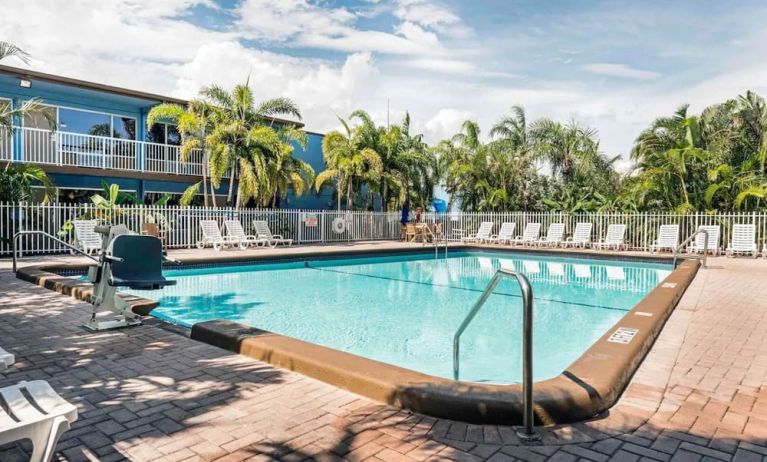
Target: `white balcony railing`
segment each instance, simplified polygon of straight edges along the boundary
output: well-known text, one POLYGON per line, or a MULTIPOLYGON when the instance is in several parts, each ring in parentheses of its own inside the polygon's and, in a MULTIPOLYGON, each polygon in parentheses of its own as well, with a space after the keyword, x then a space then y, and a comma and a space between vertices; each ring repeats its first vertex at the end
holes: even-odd
POLYGON ((155 173, 198 176, 202 173, 201 168, 202 152, 198 150, 183 164, 179 159, 179 147, 170 145, 58 131, 53 132, 48 130, 22 127, 16 127, 13 133, 6 129, 0 128, 0 159, 5 161, 16 160, 29 163, 65 166, 134 171, 143 171, 155 173))

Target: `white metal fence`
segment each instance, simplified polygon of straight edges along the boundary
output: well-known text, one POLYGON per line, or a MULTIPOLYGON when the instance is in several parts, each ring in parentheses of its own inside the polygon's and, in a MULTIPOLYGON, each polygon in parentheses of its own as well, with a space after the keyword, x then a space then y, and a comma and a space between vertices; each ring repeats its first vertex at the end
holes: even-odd
MULTIPOLYGON (((139 233, 146 222, 158 222, 167 235, 166 245, 171 248, 192 248, 201 237, 199 220, 212 218, 222 224, 225 219, 239 219, 247 231, 252 229, 254 220, 266 220, 274 234, 281 234, 297 243, 322 243, 352 241, 399 239, 401 234, 400 212, 358 212, 314 210, 250 209, 129 205, 110 210, 100 209, 92 204, 0 203, 0 254, 9 255, 11 251, 11 238, 15 232, 23 230, 41 230, 69 241, 73 240, 73 231, 67 222, 77 218, 98 218, 111 223, 122 224, 139 233)), ((447 236, 452 237, 474 233, 483 221, 493 221, 495 234, 503 222, 516 222, 516 234, 520 234, 527 223, 541 223, 541 235, 553 223, 565 223, 565 236, 571 235, 577 222, 593 222, 592 242, 603 238, 609 224, 625 224, 628 248, 635 250, 647 250, 656 237, 659 226, 665 224, 680 224, 680 242, 693 233, 700 225, 721 225, 720 245, 724 247, 729 243, 732 224, 756 224, 758 246, 760 250, 767 239, 767 212, 716 214, 697 213, 681 215, 666 213, 586 213, 570 214, 555 212, 509 212, 504 213, 452 213, 445 215, 425 214, 422 219, 427 222, 441 221, 447 236)), ((25 254, 65 252, 63 247, 41 236, 26 236, 21 239, 21 249, 25 254)))

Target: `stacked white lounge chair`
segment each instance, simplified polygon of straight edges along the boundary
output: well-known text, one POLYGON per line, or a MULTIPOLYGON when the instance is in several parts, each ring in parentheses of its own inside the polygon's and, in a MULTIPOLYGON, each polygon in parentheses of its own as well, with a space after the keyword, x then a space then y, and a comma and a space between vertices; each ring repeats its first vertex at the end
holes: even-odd
POLYGON ((521 245, 533 245, 537 243, 539 238, 541 225, 540 223, 527 223, 524 230, 522 235, 516 237, 513 241, 514 244, 521 245))

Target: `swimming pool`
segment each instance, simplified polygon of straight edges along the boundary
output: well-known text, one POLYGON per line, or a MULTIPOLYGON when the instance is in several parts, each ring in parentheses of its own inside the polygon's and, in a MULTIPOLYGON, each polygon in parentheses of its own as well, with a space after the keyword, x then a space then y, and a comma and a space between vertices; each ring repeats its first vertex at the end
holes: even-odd
MULTIPOLYGON (((535 302, 534 331, 535 381, 559 375, 673 270, 670 264, 545 256, 540 254, 478 251, 456 251, 447 258, 427 254, 323 259, 281 263, 249 264, 165 271, 179 283, 158 292, 136 294, 159 300, 160 306, 152 311, 153 316, 185 326, 216 319, 229 320, 438 377, 452 378, 452 336, 498 267, 507 267, 525 273, 531 281, 535 302)), ((518 287, 508 279, 501 284, 463 336, 461 346, 461 381, 508 384, 521 382, 521 301, 518 287)))

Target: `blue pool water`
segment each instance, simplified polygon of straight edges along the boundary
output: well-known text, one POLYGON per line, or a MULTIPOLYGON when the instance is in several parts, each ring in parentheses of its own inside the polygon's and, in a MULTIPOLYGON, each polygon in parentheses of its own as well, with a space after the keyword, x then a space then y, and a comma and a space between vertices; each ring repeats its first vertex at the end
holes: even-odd
MULTIPOLYGON (((206 320, 226 319, 440 377, 452 378, 452 340, 454 333, 498 267, 505 266, 525 273, 531 281, 534 294, 534 375, 536 380, 554 377, 564 370, 669 273, 671 265, 584 259, 557 258, 522 254, 475 252, 453 252, 448 259, 431 255, 382 257, 235 266, 167 271, 165 275, 179 282, 158 292, 135 293, 161 301, 151 315, 186 326, 206 320)), ((461 380, 514 384, 521 380, 521 300, 518 286, 512 280, 503 280, 461 339, 461 380)))

